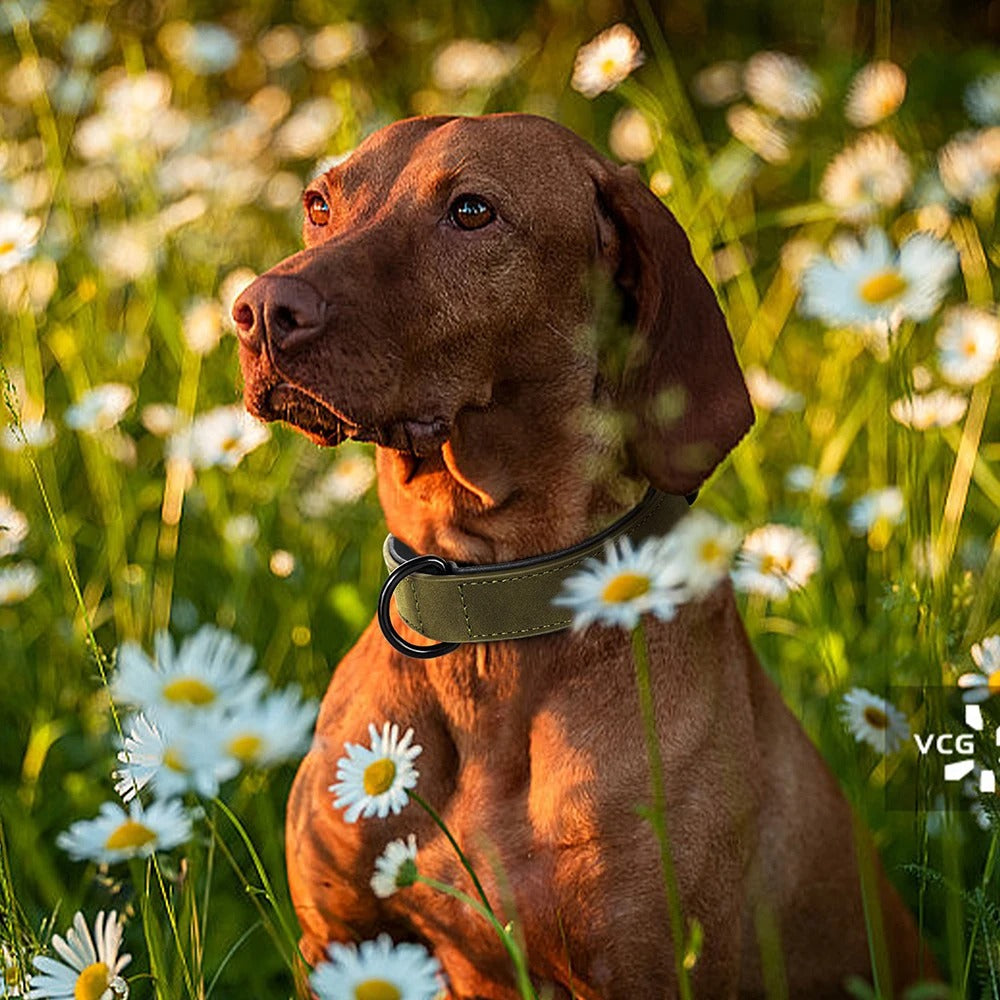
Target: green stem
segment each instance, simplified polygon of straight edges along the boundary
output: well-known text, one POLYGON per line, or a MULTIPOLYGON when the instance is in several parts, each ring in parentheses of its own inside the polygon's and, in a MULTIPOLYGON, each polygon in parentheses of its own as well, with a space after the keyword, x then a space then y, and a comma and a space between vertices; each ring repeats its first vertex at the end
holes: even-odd
POLYGON ((485 906, 461 890, 432 878, 418 873, 415 880, 435 890, 465 903, 492 925, 508 953, 515 967, 519 993, 524 1000, 537 1000, 537 995, 531 982, 524 954, 508 929, 502 925, 488 905, 485 906))
MULTIPOLYGON (((965 996, 969 995, 968 988, 977 935, 980 925, 983 921, 983 913, 979 912, 975 921, 972 926, 964 964, 960 995, 965 996)), ((997 854, 998 840, 1000 840, 1000 835, 994 831, 981 882, 981 886, 985 890, 991 877, 997 854)))
POLYGON ((693 995, 685 962, 685 943, 684 924, 679 892, 669 839, 666 816, 666 799, 663 764, 657 731, 646 640, 641 621, 632 632, 632 644, 643 729, 650 766, 653 795, 653 807, 648 816, 659 844, 662 873, 667 903, 676 977, 681 1000, 691 1000, 693 995))
POLYGON ((437 812, 416 792, 410 791, 410 797, 426 812, 445 835, 456 853, 462 865, 468 873, 485 908, 495 918, 494 912, 483 888, 471 864, 447 826, 437 812))

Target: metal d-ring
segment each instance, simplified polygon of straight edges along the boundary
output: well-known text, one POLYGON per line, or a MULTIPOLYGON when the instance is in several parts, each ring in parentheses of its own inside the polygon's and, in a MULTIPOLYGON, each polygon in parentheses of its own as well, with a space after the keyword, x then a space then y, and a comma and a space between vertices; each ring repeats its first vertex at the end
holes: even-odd
POLYGON ((382 587, 379 597, 377 609, 377 617, 380 628, 387 641, 397 650, 412 658, 425 659, 434 658, 453 651, 459 647, 460 643, 454 642, 441 642, 430 645, 416 645, 409 642, 400 635, 392 624, 390 616, 390 602, 396 587, 407 577, 416 572, 428 572, 435 576, 451 572, 453 566, 447 561, 438 555, 421 555, 402 563, 388 577, 382 587))

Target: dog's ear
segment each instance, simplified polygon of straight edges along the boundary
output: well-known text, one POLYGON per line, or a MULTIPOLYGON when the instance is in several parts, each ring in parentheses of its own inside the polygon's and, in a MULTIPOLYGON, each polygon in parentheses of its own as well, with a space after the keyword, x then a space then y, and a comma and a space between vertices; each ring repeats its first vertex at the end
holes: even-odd
POLYGON ((626 442, 636 471, 665 493, 687 494, 697 489, 752 425, 753 412, 726 323, 711 286, 693 259, 688 239, 670 211, 644 185, 635 169, 618 167, 605 161, 593 161, 591 172, 596 188, 597 249, 623 297, 624 317, 635 330, 619 356, 611 379, 615 401, 624 416, 626 442))

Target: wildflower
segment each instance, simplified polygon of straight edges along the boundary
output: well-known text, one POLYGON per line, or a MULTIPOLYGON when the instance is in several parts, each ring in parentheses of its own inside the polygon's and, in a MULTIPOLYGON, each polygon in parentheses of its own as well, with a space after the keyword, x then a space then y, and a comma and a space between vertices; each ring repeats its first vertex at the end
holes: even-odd
POLYGON ((755 103, 782 118, 796 120, 811 118, 818 112, 821 102, 818 80, 802 61, 781 52, 765 51, 754 54, 748 61, 744 69, 744 89, 755 103))
POLYGON ((804 405, 804 398, 801 393, 794 391, 772 376, 759 366, 750 366, 744 373, 748 391, 755 406, 766 411, 780 412, 801 410, 804 405))
POLYGON ((970 651, 973 660, 980 672, 962 674, 958 679, 958 685, 964 689, 963 700, 967 703, 979 703, 1000 692, 1000 635, 990 635, 977 644, 973 645, 970 651))
POLYGON ((233 704, 257 693, 247 676, 254 660, 253 650, 228 633, 209 625, 204 625, 176 650, 167 632, 160 632, 155 636, 156 666, 136 643, 126 642, 119 647, 113 691, 115 697, 126 703, 150 709, 202 708, 222 702, 233 704))
POLYGON ((165 742, 158 728, 142 712, 125 725, 127 734, 124 738, 123 747, 117 754, 117 759, 125 765, 123 769, 114 771, 112 775, 116 780, 115 791, 124 802, 128 803, 145 787, 163 763, 165 742))
POLYGON ((687 599, 707 595, 728 574, 734 553, 740 547, 741 535, 735 526, 703 510, 694 510, 685 515, 662 542, 661 557, 665 563, 675 563, 683 568, 683 586, 687 599))
POLYGON ((977 79, 966 88, 964 95, 964 104, 970 116, 977 124, 988 126, 1000 124, 1000 72, 993 72, 977 79))
POLYGON ((826 499, 831 499, 840 495, 844 487, 844 478, 838 474, 821 474, 817 470, 805 465, 799 464, 788 469, 785 478, 785 486, 790 492, 814 493, 819 497, 826 499))
POLYGON ((895 400, 890 406, 890 413, 895 420, 904 426, 918 431, 933 428, 947 427, 959 421, 965 412, 968 404, 964 397, 941 389, 925 394, 917 394, 895 400))
POLYGON ((732 574, 734 585, 738 590, 758 594, 775 599, 782 599, 794 591, 803 588, 819 566, 820 554, 818 546, 808 535, 798 529, 782 524, 769 524, 755 530, 745 539, 732 574))
POLYGON ((827 167, 820 185, 820 196, 829 204, 839 210, 840 217, 849 222, 861 222, 873 218, 880 209, 897 205, 910 186, 912 177, 909 161, 893 138, 875 133, 864 135, 851 147, 840 152, 827 167))
POLYGON ((302 699, 300 690, 293 685, 250 702, 245 702, 236 707, 221 724, 218 737, 223 752, 244 767, 266 768, 299 757, 307 748, 317 710, 316 702, 302 699))
POLYGON ((325 26, 307 42, 306 49, 307 62, 313 69, 326 70, 335 68, 364 52, 368 44, 367 33, 362 25, 350 21, 325 26))
POLYGON ((181 804, 175 801, 155 802, 144 810, 137 801, 132 801, 127 812, 115 803, 107 802, 102 805, 97 819, 75 822, 68 830, 57 837, 57 845, 64 850, 75 860, 88 860, 109 864, 135 857, 150 857, 155 851, 168 850, 189 840, 191 836, 191 820, 181 804))
POLYGON ((28 521, 24 514, 16 508, 5 494, 0 493, 0 558, 14 554, 18 551, 28 532, 28 521))
POLYGON ((375 468, 371 457, 363 451, 348 451, 339 457, 330 470, 302 497, 301 506, 304 513, 311 517, 324 517, 333 505, 354 503, 368 491, 375 479, 375 468))
POLYGON ((239 56, 240 49, 238 40, 229 30, 218 24, 208 23, 191 24, 183 21, 174 21, 164 25, 158 36, 158 43, 166 55, 197 76, 221 74, 234 65, 239 56))
POLYGON ((20 452, 25 446, 37 449, 49 446, 55 439, 55 426, 49 421, 39 418, 32 420, 23 420, 19 426, 12 424, 6 425, 0 433, 0 447, 10 452, 20 452))
POLYGON ((286 550, 279 549, 272 552, 269 562, 269 570, 277 577, 283 579, 289 577, 295 569, 296 561, 294 555, 286 550))
POLYGON ((65 423, 72 429, 88 433, 95 433, 112 429, 117 425, 134 401, 135 393, 130 387, 117 383, 105 383, 89 390, 74 404, 68 408, 64 416, 65 423))
POLYGON ((239 548, 251 545, 255 542, 259 534, 259 525, 256 518, 251 514, 242 514, 229 518, 226 522, 223 529, 223 537, 228 544, 235 548, 239 548))
POLYGON ((381 998, 396 1000, 433 1000, 442 990, 439 962, 421 945, 413 943, 393 944, 388 935, 382 933, 376 940, 362 942, 359 947, 331 943, 326 950, 329 961, 318 963, 310 978, 310 983, 319 1000, 363 1000, 381 998))
POLYGON ((847 518, 850 529, 857 535, 867 534, 871 547, 878 551, 884 549, 894 528, 905 520, 905 500, 901 491, 896 486, 870 491, 853 503, 848 510, 847 518))
POLYGON ((445 91, 460 92, 473 88, 490 88, 496 86, 513 68, 516 58, 513 51, 495 44, 471 39, 454 39, 446 44, 438 53, 433 62, 432 75, 436 86, 445 91))
POLYGON ((907 80, 905 72, 895 63, 884 59, 867 64, 856 74, 850 85, 845 103, 845 117, 850 124, 858 128, 866 128, 879 123, 891 115, 899 108, 906 94, 907 80))
POLYGON ((183 415, 174 405, 163 403, 155 403, 144 406, 139 417, 147 431, 159 437, 168 437, 177 432, 183 422, 183 415))
POLYGON ((944 378, 956 385, 971 385, 987 377, 992 371, 1000 356, 1000 320, 992 314, 983 310, 964 306, 951 309, 946 313, 944 323, 936 338, 938 349, 938 364, 944 378))
POLYGON ((611 124, 608 140, 611 151, 618 159, 628 162, 641 162, 650 158, 656 149, 656 138, 648 120, 639 110, 626 108, 617 113, 611 124))
POLYGON ((39 219, 26 217, 19 212, 11 210, 1 210, 0 215, 0 274, 5 273, 29 259, 33 254, 41 227, 39 219))
POLYGON ((672 619, 684 598, 679 575, 680 567, 664 562, 660 539, 648 539, 635 548, 627 537, 606 546, 604 560, 593 558, 587 559, 579 572, 566 580, 562 592, 552 603, 570 608, 573 614, 573 629, 582 629, 594 622, 631 629, 637 625, 642 614, 649 612, 664 620, 672 619))
POLYGON ((899 749, 909 740, 910 729, 904 714, 888 701, 863 688, 855 687, 845 695, 839 710, 845 724, 857 741, 867 743, 876 750, 886 754, 893 753, 899 749))
POLYGON ((131 960, 130 954, 119 954, 124 929, 114 910, 106 916, 102 910, 96 917, 93 936, 80 911, 74 915, 72 927, 67 930, 65 939, 58 935, 53 935, 52 946, 62 961, 45 956, 38 956, 32 961, 39 974, 32 976, 31 998, 58 1000, 121 1000, 128 996, 128 986, 119 974, 131 960))
POLYGON ((948 194, 960 201, 970 203, 995 191, 1000 173, 1000 127, 995 126, 978 132, 961 132, 938 151, 938 169, 941 182, 948 194))
POLYGON ((17 603, 26 599, 36 590, 40 580, 40 575, 36 567, 30 563, 20 563, 0 569, 0 607, 17 603))
POLYGON ((697 72, 691 82, 692 91, 697 99, 706 106, 717 107, 728 103, 739 97, 742 92, 742 67, 740 63, 731 60, 714 63, 697 72))
POLYGON ((788 161, 790 154, 788 133, 768 114, 745 104, 737 104, 729 108, 726 114, 726 123, 735 138, 741 142, 762 159, 773 164, 780 164, 788 161))
POLYGON ((807 315, 819 317, 828 324, 866 328, 875 325, 895 329, 903 318, 925 320, 935 311, 957 266, 957 255, 951 246, 925 233, 912 234, 895 253, 885 233, 879 229, 870 229, 861 243, 845 242, 839 260, 822 257, 812 262, 803 273, 802 311, 807 315))
POLYGON ((155 270, 160 250, 160 241, 155 226, 146 221, 105 226, 92 235, 91 246, 93 256, 104 276, 116 285, 126 284, 137 280, 155 270))
POLYGON ((232 307, 239 295, 257 278, 257 274, 250 268, 241 267, 229 272, 219 286, 218 298, 221 306, 221 314, 226 324, 233 325, 232 314, 232 307))
POLYGON ((252 417, 240 406, 220 406, 199 415, 188 429, 175 433, 168 442, 167 453, 171 459, 188 461, 196 469, 218 467, 231 470, 237 467, 244 457, 269 439, 270 433, 266 426, 252 417))
POLYGON ((417 849, 415 835, 410 834, 406 841, 399 839, 390 842, 376 861, 375 871, 370 881, 374 894, 380 898, 389 898, 400 888, 408 887, 415 882, 417 873, 416 862, 417 849))
POLYGON ((612 90, 625 80, 644 60, 639 40, 631 28, 623 23, 618 23, 598 35, 577 51, 571 82, 571 86, 585 97, 592 99, 607 91, 612 90))
POLYGON ((338 759, 337 782, 328 789, 335 794, 334 808, 347 808, 343 819, 349 823, 375 815, 383 819, 391 812, 397 815, 410 800, 406 792, 417 784, 418 772, 412 763, 423 750, 419 745, 411 745, 414 733, 410 727, 400 740, 398 725, 385 722, 381 736, 373 724, 369 725, 371 748, 346 742, 347 756, 338 759))
POLYGON ((218 344, 222 331, 222 319, 218 303, 213 301, 197 300, 189 306, 184 315, 182 330, 186 344, 195 353, 204 355, 210 353, 218 344))
POLYGON ((22 967, 25 961, 24 956, 20 957, 4 943, 0 948, 0 998, 11 998, 27 996, 31 983, 31 975, 22 967))

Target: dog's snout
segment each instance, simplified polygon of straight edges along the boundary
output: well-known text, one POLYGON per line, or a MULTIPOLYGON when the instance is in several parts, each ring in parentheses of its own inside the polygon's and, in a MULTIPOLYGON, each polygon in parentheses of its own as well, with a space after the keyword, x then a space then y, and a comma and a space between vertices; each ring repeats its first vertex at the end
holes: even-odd
POLYGON ((325 302, 314 287, 304 280, 288 276, 265 274, 256 280, 242 292, 233 305, 232 314, 240 340, 251 350, 259 351, 265 343, 273 350, 290 350, 310 341, 322 331, 325 314, 325 302))

